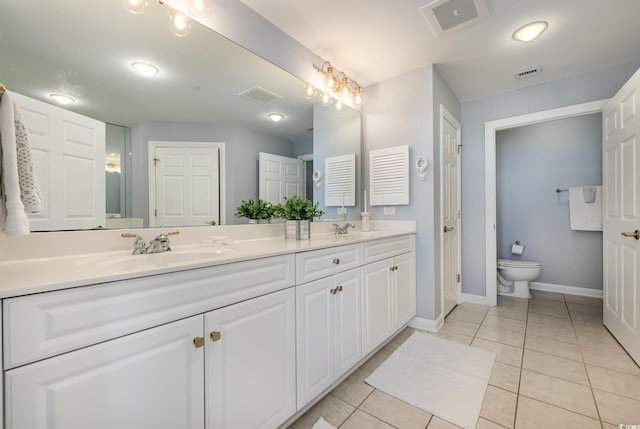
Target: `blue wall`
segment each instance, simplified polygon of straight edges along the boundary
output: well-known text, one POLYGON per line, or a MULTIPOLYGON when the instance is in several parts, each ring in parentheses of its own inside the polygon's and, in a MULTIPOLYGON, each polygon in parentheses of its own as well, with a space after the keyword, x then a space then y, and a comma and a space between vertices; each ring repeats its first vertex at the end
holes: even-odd
POLYGON ((486 261, 485 216, 485 133, 485 122, 608 98, 612 97, 638 68, 639 62, 599 70, 564 79, 462 104, 462 189, 462 226, 464 235, 462 243, 463 275, 463 293, 485 296, 486 261))
POLYGON ((596 113, 504 130, 496 132, 497 210, 497 249, 499 258, 531 260, 542 262, 542 272, 536 282, 593 289, 602 289, 602 233, 590 231, 571 231, 569 223, 568 192, 557 193, 554 189, 585 185, 600 185, 602 181, 602 114, 596 113), (509 248, 517 239, 526 246, 523 256, 512 255, 509 248))

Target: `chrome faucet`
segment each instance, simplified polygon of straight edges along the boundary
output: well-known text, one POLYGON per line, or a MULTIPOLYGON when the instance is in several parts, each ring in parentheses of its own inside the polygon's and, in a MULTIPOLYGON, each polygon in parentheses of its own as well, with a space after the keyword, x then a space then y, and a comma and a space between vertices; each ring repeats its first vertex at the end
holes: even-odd
POLYGON ((344 225, 342 226, 338 226, 340 225, 334 223, 333 225, 335 228, 335 235, 346 235, 348 232, 348 228, 353 228, 356 226, 355 225, 348 222, 344 225))
POLYGON ((179 234, 179 231, 170 231, 172 232, 162 233, 155 237, 147 247, 144 240, 141 236, 136 234, 122 233, 120 237, 127 238, 135 238, 134 245, 133 255, 152 253, 161 253, 171 251, 169 236, 179 234))

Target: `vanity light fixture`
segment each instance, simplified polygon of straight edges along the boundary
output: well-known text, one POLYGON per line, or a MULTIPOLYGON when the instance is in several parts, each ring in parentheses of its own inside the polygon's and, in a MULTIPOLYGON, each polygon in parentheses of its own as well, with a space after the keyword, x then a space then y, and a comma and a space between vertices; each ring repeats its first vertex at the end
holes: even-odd
POLYGON ((303 86, 304 96, 304 97, 308 99, 312 99, 317 95, 317 91, 316 90, 312 85, 307 83, 303 86))
POLYGON ((58 93, 53 93, 49 95, 51 96, 50 97, 59 104, 64 105, 72 104, 76 101, 75 99, 67 95, 58 93))
POLYGON ((176 10, 170 10, 169 13, 170 25, 170 29, 173 34, 179 37, 183 37, 187 35, 191 31, 191 26, 189 18, 180 12, 176 10))
POLYGON ((321 105, 324 107, 330 106, 333 102, 333 98, 329 93, 325 92, 321 95, 321 105))
POLYGON ((277 113, 272 113, 268 114, 268 116, 272 121, 277 123, 278 122, 282 121, 284 119, 284 115, 277 113))
POLYGON ((340 100, 336 100, 335 109, 339 114, 342 110, 343 104, 340 100))
POLYGON ((547 29, 548 23, 544 21, 537 21, 525 25, 519 28, 513 33, 512 38, 517 41, 527 42, 531 41, 535 39, 547 29))
POLYGON ((141 14, 144 12, 147 5, 147 0, 123 0, 123 5, 126 10, 134 14, 141 14))
POLYGON ((159 73, 159 69, 156 67, 148 63, 140 62, 134 62, 131 66, 138 72, 143 75, 146 76, 151 76, 155 75, 159 73))
POLYGON ((188 8, 189 14, 194 17, 205 17, 209 14, 210 10, 210 5, 209 0, 190 0, 188 8))
POLYGON ((359 107, 363 104, 363 88, 355 81, 351 79, 343 72, 341 72, 336 76, 334 67, 326 60, 318 71, 323 74, 326 86, 329 92, 340 93, 343 99, 348 99, 352 97, 355 105, 359 107))

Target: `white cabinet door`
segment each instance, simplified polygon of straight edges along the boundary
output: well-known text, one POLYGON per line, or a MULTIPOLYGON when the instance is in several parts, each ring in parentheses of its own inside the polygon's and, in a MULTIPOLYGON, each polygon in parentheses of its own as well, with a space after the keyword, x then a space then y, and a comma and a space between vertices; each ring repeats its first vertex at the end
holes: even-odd
POLYGON ((42 428, 91 429, 148 429, 203 428, 204 422, 203 348, 195 348, 193 339, 202 335, 202 315, 189 318, 8 371, 5 373, 6 403, 6 429, 42 428))
POLYGON ((296 371, 295 360, 295 292, 293 287, 236 304, 205 314, 205 325, 206 343, 205 347, 206 409, 206 427, 212 429, 232 429, 275 428, 296 412, 295 382, 296 371))
POLYGON ((415 264, 414 253, 407 253, 393 258, 393 268, 394 304, 394 331, 399 329, 416 315, 416 298, 415 275, 415 264))
POLYGON ((392 273, 391 259, 386 259, 362 267, 362 352, 363 356, 369 353, 389 337, 393 332, 392 291, 390 278, 392 273))
POLYGON ((296 287, 296 313, 297 383, 297 408, 300 409, 317 396, 334 381, 334 324, 332 307, 336 295, 331 293, 334 287, 333 277, 327 277, 296 287))
POLYGON ((296 288, 297 348, 297 406, 299 411, 332 384, 335 380, 361 360, 360 284, 360 269, 355 269, 346 272, 302 285, 296 288))
POLYGON ((361 277, 359 268, 335 275, 334 288, 338 293, 332 295, 333 299, 334 318, 334 332, 335 364, 334 371, 336 380, 360 360, 362 356, 361 337, 361 296, 361 277))

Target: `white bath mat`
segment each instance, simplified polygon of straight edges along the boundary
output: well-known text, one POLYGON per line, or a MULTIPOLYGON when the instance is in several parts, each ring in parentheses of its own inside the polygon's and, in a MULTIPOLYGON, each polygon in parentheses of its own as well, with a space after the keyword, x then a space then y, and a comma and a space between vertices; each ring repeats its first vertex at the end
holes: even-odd
POLYGON ((485 392, 490 378, 496 354, 492 352, 475 348, 420 332, 415 332, 384 362, 366 379, 367 383, 377 389, 428 412, 444 420, 467 429, 475 428, 481 409, 485 392))

